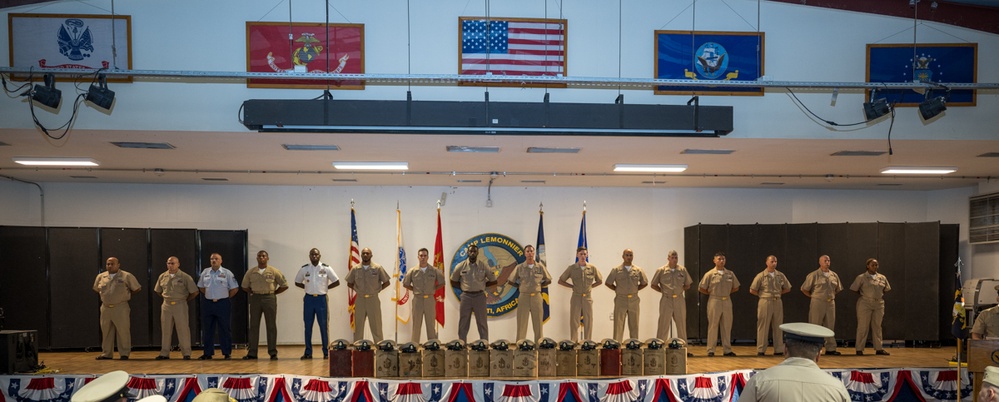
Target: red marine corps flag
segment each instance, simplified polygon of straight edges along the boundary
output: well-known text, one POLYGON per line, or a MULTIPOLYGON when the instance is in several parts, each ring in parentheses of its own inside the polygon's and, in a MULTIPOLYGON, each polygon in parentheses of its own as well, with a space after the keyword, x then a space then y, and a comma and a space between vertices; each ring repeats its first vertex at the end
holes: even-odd
MULTIPOLYGON (((442 237, 440 211, 440 206, 437 207, 437 229, 434 249, 433 266, 442 271, 445 272, 444 268, 443 245, 442 237)), ((442 328, 445 323, 444 301, 445 286, 435 290, 436 310, 436 321, 442 328)))

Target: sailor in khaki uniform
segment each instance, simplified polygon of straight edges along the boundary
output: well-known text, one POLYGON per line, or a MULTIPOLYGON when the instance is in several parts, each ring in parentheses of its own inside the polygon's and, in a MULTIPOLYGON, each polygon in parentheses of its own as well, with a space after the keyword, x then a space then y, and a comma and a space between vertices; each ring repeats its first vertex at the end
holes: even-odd
POLYGON ((347 286, 356 292, 354 341, 363 340, 365 320, 369 320, 369 326, 375 343, 381 342, 383 338, 381 308, 378 293, 390 285, 390 277, 382 266, 371 262, 373 254, 369 247, 361 250, 361 263, 351 269, 345 279, 347 286))
POLYGON ((651 281, 651 288, 662 294, 659 305, 659 318, 656 338, 667 340, 670 331, 671 321, 675 321, 677 330, 675 336, 687 342, 686 306, 684 292, 689 289, 692 283, 692 279, 684 266, 678 265, 678 252, 670 249, 667 256, 667 264, 657 269, 651 281))
POLYGON ((268 265, 270 255, 264 250, 259 250, 256 256, 257 267, 248 269, 242 280, 241 287, 249 296, 250 331, 248 335, 248 350, 244 360, 252 360, 257 358, 259 343, 260 317, 263 315, 267 332, 267 342, 268 350, 271 360, 277 360, 277 350, 276 346, 277 334, 276 316, 277 310, 277 302, 276 295, 286 291, 289 287, 284 275, 277 268, 268 265))
POLYGON ((615 291, 614 308, 613 338, 619 342, 623 342, 624 323, 627 318, 630 338, 639 338, 640 299, 638 292, 648 285, 648 279, 642 268, 632 265, 634 255, 632 249, 625 249, 622 255, 623 263, 612 269, 606 277, 606 286, 615 291))
POLYGON ((102 354, 95 359, 100 360, 112 359, 115 344, 117 339, 117 347, 122 360, 127 360, 131 350, 130 325, 130 310, 128 302, 132 295, 140 291, 141 287, 133 274, 120 269, 119 260, 115 257, 111 257, 106 260, 106 271, 97 275, 92 289, 99 294, 102 304, 100 308, 100 323, 102 334, 102 354))
POLYGON ((731 332, 733 317, 731 295, 739 290, 740 282, 731 270, 726 269, 726 257, 724 253, 719 252, 714 255, 714 267, 705 274, 699 284, 699 292, 708 295, 707 312, 709 320, 707 342, 708 357, 714 356, 720 330, 721 340, 724 356, 736 356, 731 347, 731 332))
POLYGON ((444 275, 441 271, 428 263, 429 252, 425 247, 418 250, 419 268, 409 270, 403 279, 403 286, 413 292, 414 297, 413 304, 413 314, 412 343, 420 343, 421 325, 425 320, 427 339, 438 339, 436 327, 436 305, 435 292, 439 289, 444 287, 446 282, 444 275))
MULTIPOLYGON (((844 289, 837 274, 830 269, 831 261, 829 255, 824 255, 819 258, 819 268, 807 275, 801 289, 806 296, 810 297, 809 322, 813 324, 819 324, 834 331, 835 323, 835 295, 844 289)), ((826 340, 825 346, 827 355, 841 355, 836 349, 837 345, 835 339, 831 337, 826 340)))
POLYGON ((569 325, 572 342, 579 342, 579 327, 582 325, 584 341, 592 339, 593 316, 592 309, 592 288, 599 286, 604 282, 598 269, 593 265, 588 263, 588 250, 584 247, 578 247, 576 253, 576 263, 568 266, 558 280, 558 284, 572 289, 572 294, 570 298, 570 306, 569 325), (582 318, 582 324, 580 324, 580 318, 582 318))
POLYGON ((192 352, 189 323, 189 314, 188 301, 195 299, 200 292, 192 277, 179 269, 180 265, 179 261, 174 255, 166 259, 167 270, 159 276, 154 287, 154 291, 163 298, 160 321, 161 325, 161 348, 160 353, 155 359, 160 360, 169 359, 169 355, 172 344, 172 335, 175 326, 181 351, 184 360, 189 360, 192 352))
POLYGON ((471 318, 474 314, 480 339, 488 340, 487 303, 485 292, 486 288, 497 284, 497 277, 495 273, 483 259, 478 259, 478 247, 474 243, 467 247, 467 259, 458 264, 451 273, 450 280, 452 287, 461 289, 460 302, 458 336, 463 342, 467 342, 467 335, 470 328, 471 318))
POLYGON ((508 283, 519 289, 517 312, 517 341, 526 339, 528 316, 530 316, 534 331, 534 342, 539 341, 543 335, 543 301, 542 288, 550 284, 552 278, 543 263, 535 261, 536 251, 533 245, 524 246, 525 262, 516 266, 509 277, 508 283))
POLYGON ((856 354, 861 356, 866 345, 868 332, 870 332, 876 355, 891 355, 883 349, 882 328, 882 323, 885 311, 885 306, 883 298, 884 294, 891 291, 891 287, 885 275, 878 273, 879 262, 875 259, 869 258, 866 262, 866 272, 857 276, 850 287, 851 290, 860 294, 857 303, 857 321, 856 354))
MULTIPOLYGON (((999 306, 995 306, 981 311, 976 317, 971 332, 971 336, 973 340, 993 339, 999 337, 999 306)), ((999 293, 999 285, 995 285, 994 289, 999 293)), ((999 302, 999 296, 997 296, 997 302, 999 302)))
POLYGON ((779 327, 783 324, 783 312, 782 295, 790 292, 791 288, 790 282, 784 274, 776 269, 778 263, 776 256, 771 255, 766 258, 766 268, 756 275, 749 289, 750 293, 759 297, 757 316, 757 355, 764 356, 767 346, 768 332, 772 331, 772 336, 775 356, 784 355, 783 335, 779 327))
POLYGON ((799 323, 788 323, 780 326, 785 338, 786 348, 788 357, 780 364, 757 373, 748 381, 739 397, 739 401, 797 401, 820 402, 849 402, 851 398, 843 382, 818 367, 817 363, 824 338, 831 338, 834 334, 832 330, 815 324, 799 323))

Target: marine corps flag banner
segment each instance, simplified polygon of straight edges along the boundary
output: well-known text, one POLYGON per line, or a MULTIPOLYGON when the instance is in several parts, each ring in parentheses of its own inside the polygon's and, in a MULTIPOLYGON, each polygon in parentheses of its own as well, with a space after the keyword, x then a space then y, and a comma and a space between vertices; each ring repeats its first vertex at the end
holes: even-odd
POLYGON ((966 321, 966 315, 962 291, 961 268, 962 262, 959 258, 955 265, 957 268, 955 276, 955 293, 953 309, 952 333, 956 339, 965 339, 966 321))
POLYGON ((411 296, 409 290, 402 287, 402 281, 406 274, 407 270, 406 252, 405 252, 401 227, 401 211, 397 208, 397 248, 396 271, 394 275, 396 278, 395 295, 394 300, 397 306, 396 316, 398 320, 404 324, 409 323, 412 313, 412 309, 411 296))
MULTIPOLYGON (((355 215, 355 210, 351 207, 351 237, 349 250, 348 273, 355 265, 360 263, 360 255, 358 238, 355 215)), ((355 304, 357 296, 355 291, 348 287, 347 293, 348 295, 348 310, 350 317, 350 326, 352 330, 355 328, 355 304)))
MULTIPOLYGON (((437 227, 434 250, 433 266, 443 272, 444 272, 444 266, 443 247, 441 223, 440 210, 440 206, 437 209, 437 227)), ((436 321, 442 328, 445 324, 445 312, 444 310, 445 286, 435 290, 434 296, 436 303, 435 307, 436 313, 436 321)))

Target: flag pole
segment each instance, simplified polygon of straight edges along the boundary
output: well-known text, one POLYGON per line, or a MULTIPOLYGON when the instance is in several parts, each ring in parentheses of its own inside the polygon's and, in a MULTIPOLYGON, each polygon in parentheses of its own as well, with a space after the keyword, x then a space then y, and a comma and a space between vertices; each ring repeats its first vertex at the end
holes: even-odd
POLYGON ((397 258, 395 294, 394 302, 395 308, 395 319, 393 320, 395 324, 394 334, 394 340, 398 345, 399 315, 399 305, 401 277, 399 265, 402 262, 398 261, 400 252, 398 251, 401 227, 400 228, 401 220, 401 212, 399 208, 399 202, 397 199, 397 249, 395 254, 397 258))

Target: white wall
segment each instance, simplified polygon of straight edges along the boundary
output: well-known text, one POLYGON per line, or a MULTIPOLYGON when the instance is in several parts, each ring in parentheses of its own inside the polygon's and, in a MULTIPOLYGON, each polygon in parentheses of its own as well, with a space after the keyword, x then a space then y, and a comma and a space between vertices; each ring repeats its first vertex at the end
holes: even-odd
MULTIPOLYGON (((486 187, 289 187, 273 186, 45 184, 46 226, 154 227, 163 228, 248 229, 251 263, 256 250, 267 249, 273 264, 291 278, 308 259, 308 250, 316 246, 341 277, 346 274, 350 202, 354 199, 361 246, 373 249, 375 262, 394 269, 397 202, 402 212, 403 237, 412 265, 418 247, 432 249, 436 226, 436 202, 444 191, 448 197, 442 215, 446 264, 450 264, 455 248, 474 235, 490 232, 505 234, 524 244, 536 242, 539 203, 544 203, 546 244, 550 272, 556 277, 573 261, 582 209, 585 200, 591 261, 605 274, 619 263, 622 249, 633 248, 636 264, 649 272, 665 263, 665 253, 671 249, 683 250, 683 228, 698 223, 753 223, 910 222, 933 221, 961 225, 962 256, 969 256, 966 235, 968 189, 929 192, 788 190, 493 187, 492 192, 493 208, 486 207, 486 187)), ((28 184, 0 181, 0 225, 39 225, 38 191, 28 184)), ((293 288, 279 297, 279 342, 302 343, 301 290, 293 288)), ((545 327, 545 334, 556 339, 567 338, 568 289, 551 287, 552 319, 545 327)), ((341 285, 331 295, 331 338, 352 338, 346 323, 346 289, 341 285)), ((642 293, 643 315, 641 337, 654 337, 658 294, 647 289, 642 293)), ((491 339, 515 338, 514 313, 490 320, 491 339)), ((449 292, 446 306, 448 321, 441 338, 456 338, 458 302, 449 292)), ((596 292, 595 315, 600 320, 610 317, 612 292, 604 287, 596 292)), ((763 266, 761 261, 730 261, 730 267, 746 282, 763 266)), ((393 332, 391 287, 382 293, 385 333, 391 339, 393 332)), ((611 326, 596 326, 595 338, 611 337, 611 326)), ((409 340, 410 328, 399 330, 399 340, 409 340)), ((968 270, 978 263, 966 257, 968 270)))

